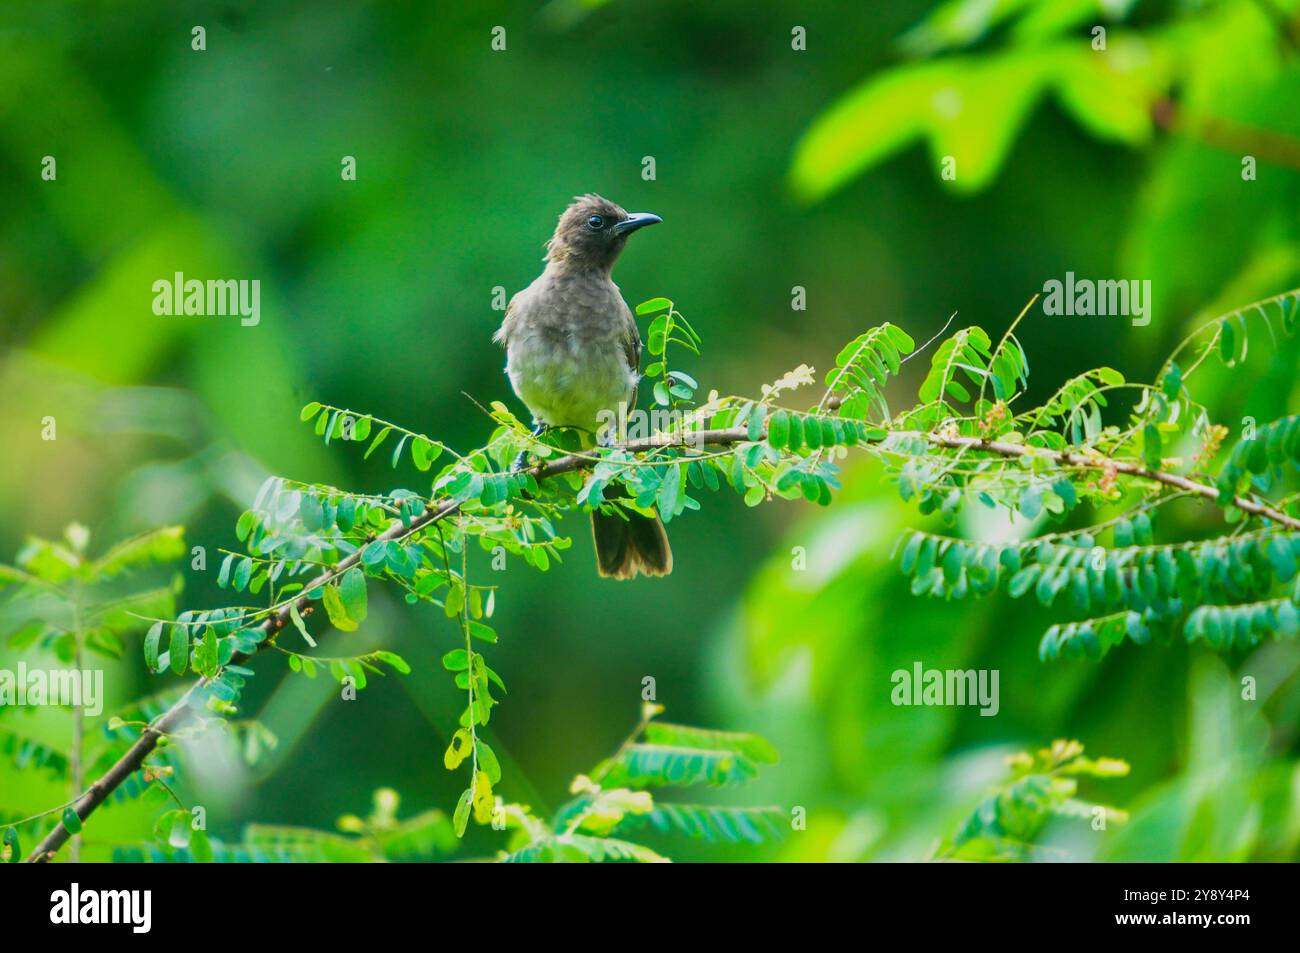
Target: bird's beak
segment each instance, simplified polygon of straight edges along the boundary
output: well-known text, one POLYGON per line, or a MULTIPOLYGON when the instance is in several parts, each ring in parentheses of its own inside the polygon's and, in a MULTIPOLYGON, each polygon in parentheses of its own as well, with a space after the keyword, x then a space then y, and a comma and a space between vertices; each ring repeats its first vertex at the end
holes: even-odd
POLYGON ((661 223, 662 219, 657 215, 650 213, 630 213, 628 218, 614 225, 613 229, 614 235, 626 235, 646 226, 661 223))

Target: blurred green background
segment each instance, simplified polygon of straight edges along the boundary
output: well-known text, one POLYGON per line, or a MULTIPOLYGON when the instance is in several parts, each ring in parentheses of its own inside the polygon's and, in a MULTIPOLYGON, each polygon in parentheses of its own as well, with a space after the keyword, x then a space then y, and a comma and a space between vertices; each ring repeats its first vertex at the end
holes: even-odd
MULTIPOLYGON (((614 274, 629 302, 668 295, 704 337, 703 357, 685 366, 708 392, 751 393, 801 362, 825 370, 844 341, 886 320, 925 341, 954 313, 999 333, 1049 277, 1150 278, 1154 321, 1031 316, 1022 329, 1035 397, 1098 363, 1145 378, 1197 319, 1300 284, 1300 78, 1296 2, 968 2, 945 6, 918 31, 931 5, 551 0, 548 4, 355 2, 10 2, 0 15, 0 558, 9 561, 27 533, 54 536, 81 520, 100 542, 173 521, 208 552, 208 572, 185 571, 185 607, 221 606, 214 555, 268 473, 367 491, 427 485, 347 446, 324 448, 296 418, 308 399, 360 409, 470 449, 491 430, 474 401, 513 400, 503 375, 492 289, 519 290, 534 277, 556 216, 574 194, 593 190, 665 223, 638 236, 614 274), (262 321, 153 315, 152 282, 174 274, 261 279, 262 321), (909 87, 909 70, 922 60, 941 71, 909 87), (1107 27, 1108 50, 1091 49, 1093 24, 1107 27), (357 181, 341 179, 341 157, 356 156, 357 181), (946 154, 957 155, 957 180, 938 175, 946 154), (41 440, 43 417, 57 418, 57 441, 41 440), (43 156, 57 158, 57 180, 41 179, 43 156), (206 27, 206 51, 191 49, 193 26, 206 27), (496 25, 506 27, 506 51, 490 48, 496 25), (807 310, 791 309, 794 287, 806 288, 807 310), (1258 156, 1257 177, 1242 178, 1246 154, 1258 156)), ((728 850, 735 858, 901 859, 925 857, 1002 774, 1001 755, 1065 736, 1134 765, 1131 776, 1092 793, 1135 813, 1124 832, 1064 831, 1059 844, 1077 859, 1291 858, 1300 842, 1296 647, 1268 644, 1251 657, 1219 659, 1200 649, 1122 646, 1103 662, 1037 662, 1044 612, 1003 598, 957 605, 912 599, 889 555, 900 530, 921 520, 860 462, 828 511, 785 502, 750 510, 728 493, 671 526, 677 569, 666 581, 598 581, 583 523, 562 567, 543 576, 516 564, 500 575, 494 665, 510 687, 489 735, 506 768, 501 794, 546 810, 561 802, 569 779, 613 750, 634 722, 647 675, 672 720, 765 732, 783 758, 743 800, 807 807, 809 829, 773 848, 728 850), (1001 670, 1002 712, 892 707, 890 672, 912 664, 1001 670), (1243 705, 1234 678, 1259 676, 1261 701, 1243 705), (794 546, 807 549, 807 571, 791 569, 794 546)), ((461 701, 436 661, 458 636, 454 624, 373 589, 371 619, 346 647, 391 646, 415 666, 411 676, 376 679, 353 704, 263 658, 244 701, 281 740, 273 755, 251 770, 219 756, 196 773, 215 836, 233 839, 248 820, 332 827, 338 814, 365 811, 375 786, 397 788, 407 809, 452 806, 462 784, 440 762, 461 701)), ((1200 392, 1225 423, 1296 409, 1296 346, 1284 340, 1200 392)), ((36 812, 65 799, 60 786, 0 763, 3 808, 36 812)), ((106 858, 109 842, 148 836, 148 812, 129 805, 104 811, 83 856, 106 858)), ((120 703, 155 689, 134 643, 108 680, 120 703)), ((40 711, 23 730, 66 744, 68 717, 40 711)), ((1214 511, 1190 509, 1179 517, 1206 535, 1222 527, 1214 511)), ((898 385, 900 407, 915 393, 924 359, 898 385)), ((470 847, 484 853, 500 845, 480 829, 470 847)), ((678 844, 672 857, 721 856, 678 844)))

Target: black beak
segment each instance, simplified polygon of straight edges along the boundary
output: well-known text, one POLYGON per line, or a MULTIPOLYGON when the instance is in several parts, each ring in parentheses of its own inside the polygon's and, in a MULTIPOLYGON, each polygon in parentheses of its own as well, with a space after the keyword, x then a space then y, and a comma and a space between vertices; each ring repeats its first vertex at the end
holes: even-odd
POLYGON ((626 235, 646 226, 661 223, 662 219, 657 215, 650 213, 630 213, 628 218, 614 225, 612 230, 616 236, 626 235))

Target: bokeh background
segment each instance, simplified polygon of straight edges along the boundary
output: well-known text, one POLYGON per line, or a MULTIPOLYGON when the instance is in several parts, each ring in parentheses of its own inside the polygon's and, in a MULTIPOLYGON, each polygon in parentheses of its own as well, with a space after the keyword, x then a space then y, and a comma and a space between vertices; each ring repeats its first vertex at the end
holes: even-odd
MULTIPOLYGON (((556 216, 573 194, 594 190, 665 222, 637 236, 614 275, 630 301, 670 296, 704 338, 703 356, 684 365, 706 389, 749 394, 801 362, 824 370, 844 341, 886 320, 925 341, 953 314, 999 333, 1049 277, 1150 278, 1154 320, 1030 317, 1022 328, 1036 397, 1098 363, 1142 379, 1199 319, 1300 284, 1300 23, 1292 0, 1107 3, 1064 0, 932 5, 553 0, 547 3, 282 2, 7 2, 0 11, 0 559, 9 561, 28 533, 55 537, 73 520, 89 526, 95 545, 170 522, 209 552, 207 573, 183 567, 185 607, 221 606, 214 550, 235 544, 233 524, 268 473, 374 492, 424 481, 346 446, 324 447, 296 417, 308 399, 354 407, 471 449, 491 430, 474 401, 512 400, 494 343, 493 288, 515 292, 534 278, 556 216), (262 321, 153 315, 151 284, 174 274, 261 279, 262 321), (356 157, 357 181, 341 178, 341 157, 356 157), (956 181, 939 176, 947 154, 958 156, 956 181), (57 418, 57 440, 41 440, 43 417, 57 418), (507 50, 491 49, 492 27, 506 27, 507 50), (44 156, 57 158, 57 180, 40 178, 44 156), (206 51, 191 49, 193 26, 206 27, 206 51), (806 288, 807 310, 791 309, 793 287, 806 288), (1107 50, 1091 48, 1096 24, 1107 28, 1107 50)), ((1222 659, 1201 649, 1122 646, 1101 663, 1037 661, 1044 612, 1003 598, 959 604, 914 600, 889 556, 902 527, 924 523, 867 464, 855 462, 829 510, 783 502, 750 510, 728 493, 671 526, 677 569, 666 581, 597 581, 583 523, 562 567, 544 575, 515 564, 501 575, 492 663, 511 687, 488 736, 506 767, 501 794, 546 810, 563 800, 569 779, 613 750, 636 719, 645 676, 674 720, 764 732, 783 759, 740 799, 808 807, 809 829, 778 846, 720 852, 674 843, 672 856, 843 860, 925 858, 1001 775, 1003 755, 1066 736, 1132 764, 1132 774, 1092 793, 1134 813, 1123 832, 1063 831, 1059 846, 1075 859, 1276 859, 1294 856, 1300 836, 1295 645, 1222 659), (889 673, 912 664, 1000 669, 1002 712, 892 707, 889 673), (1261 677, 1261 701, 1241 704, 1235 678, 1246 670, 1261 677), (794 546, 807 549, 807 571, 791 569, 794 546)), ((355 704, 262 658, 244 700, 280 741, 256 766, 198 770, 214 836, 234 839, 249 820, 329 827, 387 784, 410 810, 452 806, 462 784, 440 762, 461 699, 436 662, 457 637, 453 624, 372 588, 371 620, 346 645, 399 650, 415 672, 372 682, 355 704)), ((1296 409, 1296 344, 1282 339, 1200 393, 1226 423, 1296 409)), ((0 809, 34 813, 66 798, 60 784, 0 763, 0 809)), ((83 856, 107 858, 111 843, 148 837, 149 812, 129 804, 103 811, 83 856)), ((136 639, 108 681, 123 703, 166 683, 143 672, 136 639)), ((67 715, 46 711, 14 723, 51 744, 67 743, 67 715)), ((1199 508, 1179 517, 1209 535, 1222 525, 1199 508)), ((924 359, 897 384, 900 406, 914 395, 924 359)), ((498 847, 490 831, 474 832, 470 853, 498 847)))

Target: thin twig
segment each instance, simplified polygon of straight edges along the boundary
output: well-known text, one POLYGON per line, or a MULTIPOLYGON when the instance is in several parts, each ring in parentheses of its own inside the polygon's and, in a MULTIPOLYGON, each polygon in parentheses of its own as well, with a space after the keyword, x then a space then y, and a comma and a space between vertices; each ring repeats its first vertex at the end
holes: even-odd
POLYGON ((939 331, 918 348, 900 360, 900 365, 923 352, 940 337, 947 331, 956 317, 958 312, 954 311, 945 324, 939 331))

